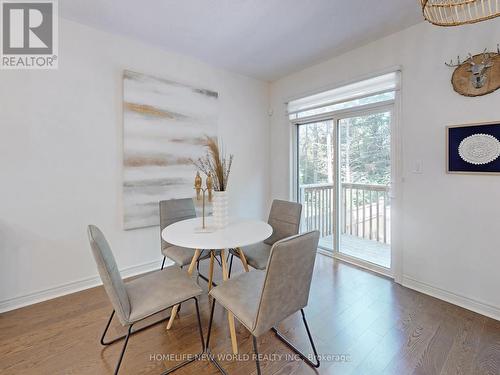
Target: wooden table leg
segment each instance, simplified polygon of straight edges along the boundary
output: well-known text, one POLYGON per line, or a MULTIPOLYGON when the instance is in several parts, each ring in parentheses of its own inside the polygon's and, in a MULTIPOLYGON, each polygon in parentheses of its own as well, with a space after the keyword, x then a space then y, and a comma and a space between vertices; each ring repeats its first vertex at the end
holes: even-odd
POLYGON ((243 265, 245 272, 249 272, 249 269, 246 258, 242 249, 241 248, 237 248, 238 251, 240 256, 240 259, 243 265))
MULTIPOLYGON (((190 265, 188 269, 188 274, 191 276, 193 272, 196 265, 196 263, 201 253, 200 249, 196 249, 193 257, 191 261, 190 265)), ((172 308, 170 316, 166 329, 169 330, 172 326, 178 310, 179 306, 180 305, 176 305, 172 308)))
POLYGON ((209 292, 212 288, 213 280, 214 258, 215 259, 213 250, 211 250, 210 252, 210 256, 209 273, 208 290, 209 292))
MULTIPOLYGON (((234 318, 233 314, 229 311, 227 311, 231 340, 233 352, 234 354, 238 354, 238 347, 235 328, 234 318)), ((223 275, 223 279, 224 281, 228 280, 228 272, 225 254, 224 250, 221 250, 222 270, 223 275)))

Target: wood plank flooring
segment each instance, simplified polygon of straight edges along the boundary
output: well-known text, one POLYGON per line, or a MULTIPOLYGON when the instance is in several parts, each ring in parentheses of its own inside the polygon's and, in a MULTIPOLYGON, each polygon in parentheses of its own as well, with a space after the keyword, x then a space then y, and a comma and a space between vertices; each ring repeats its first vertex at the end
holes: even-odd
MULTIPOLYGON (((263 374, 402 375, 500 375, 500 322, 482 316, 400 286, 385 278, 318 254, 309 304, 305 311, 319 352, 323 357, 320 369, 314 370, 289 355, 293 353, 270 332, 258 339, 260 353, 267 358, 262 364, 263 374)), ((98 287, 0 315, 0 375, 19 374, 112 374, 121 346, 121 342, 103 348, 99 343, 99 338, 112 308, 102 287, 98 287)), ((197 353, 200 345, 193 303, 184 303, 172 329, 166 332, 164 322, 131 337, 122 365, 120 374, 158 374, 168 366, 175 364, 166 356, 178 353, 197 353)), ((212 351, 230 356, 231 348, 226 316, 222 308, 216 306, 214 328, 211 340, 212 351)), ((299 313, 281 323, 280 329, 304 351, 310 352, 306 335, 299 313)), ((228 358, 222 362, 229 374, 256 374, 254 362, 228 358)), ((198 361, 178 371, 177 374, 219 374, 208 361, 198 361)), ((245 328, 237 322, 236 326, 241 357, 252 352, 252 340, 245 328)), ((206 334, 209 314, 209 303, 206 295, 201 300, 202 322, 206 334)), ((108 334, 119 334, 125 331, 115 322, 108 334)), ((235 258, 233 275, 243 270, 235 258)), ((201 269, 206 275, 209 264, 205 260, 201 269)), ((221 279, 220 268, 216 266, 216 281, 221 279)), ((199 284, 206 288, 206 283, 199 278, 199 284)))

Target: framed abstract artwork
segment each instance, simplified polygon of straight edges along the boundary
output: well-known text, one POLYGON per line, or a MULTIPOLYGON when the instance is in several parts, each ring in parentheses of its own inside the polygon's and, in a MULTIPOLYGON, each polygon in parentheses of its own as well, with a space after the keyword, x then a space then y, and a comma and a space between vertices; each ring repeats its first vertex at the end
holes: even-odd
POLYGON ((218 101, 219 93, 205 88, 177 82, 131 71, 125 71, 123 75, 123 170, 124 230, 159 225, 159 200, 194 197, 193 187, 196 170, 191 161, 205 154, 205 136, 217 137, 218 101))
POLYGON ((464 125, 450 126, 446 127, 447 153, 447 173, 487 174, 500 174, 500 121, 496 122, 464 125))

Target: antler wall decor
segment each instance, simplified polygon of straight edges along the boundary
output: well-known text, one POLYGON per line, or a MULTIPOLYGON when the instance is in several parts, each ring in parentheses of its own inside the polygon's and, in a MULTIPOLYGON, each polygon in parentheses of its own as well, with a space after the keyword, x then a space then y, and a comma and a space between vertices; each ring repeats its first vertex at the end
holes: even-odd
POLYGON ((488 52, 486 48, 482 54, 473 55, 470 52, 467 59, 461 61, 459 55, 455 64, 453 60, 444 64, 455 69, 452 76, 452 84, 455 91, 460 94, 466 96, 474 97, 488 94, 500 88, 500 46, 497 45, 497 52, 488 52))

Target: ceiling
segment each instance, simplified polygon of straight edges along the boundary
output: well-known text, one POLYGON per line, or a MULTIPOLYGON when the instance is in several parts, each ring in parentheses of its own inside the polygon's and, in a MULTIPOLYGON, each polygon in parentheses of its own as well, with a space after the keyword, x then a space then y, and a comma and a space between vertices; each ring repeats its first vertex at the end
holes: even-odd
POLYGON ((173 0, 59 0, 60 16, 100 29, 140 39, 164 49, 193 57, 215 66, 263 80, 272 81, 330 57, 407 27, 423 20, 418 1, 413 0, 173 0))

